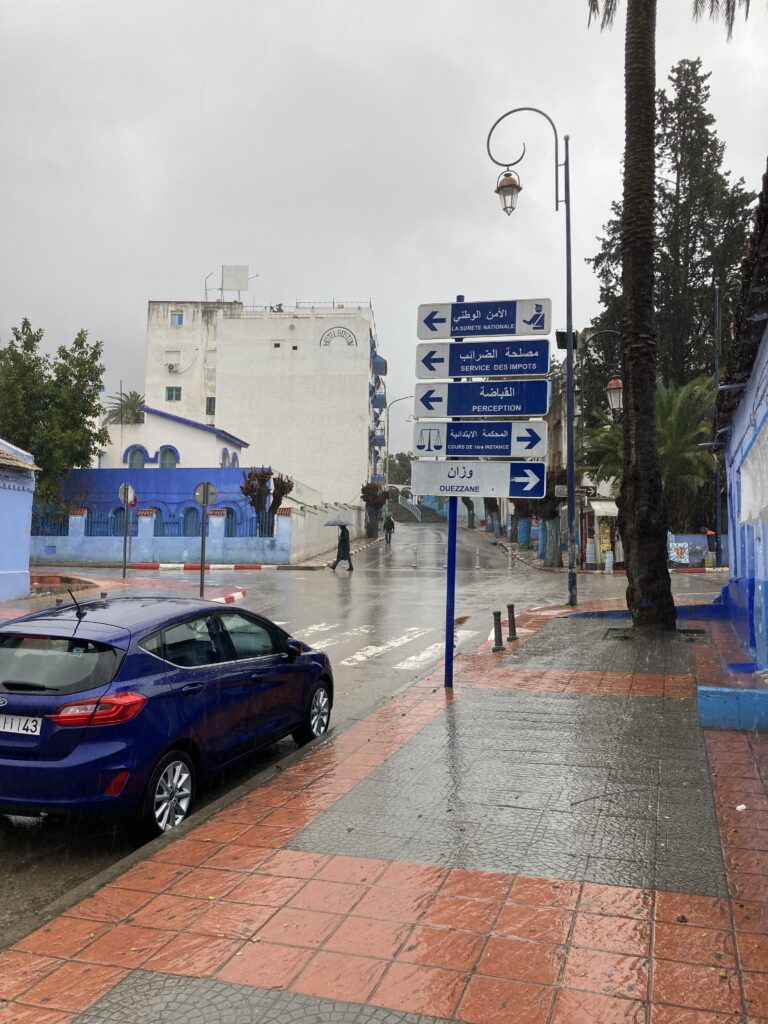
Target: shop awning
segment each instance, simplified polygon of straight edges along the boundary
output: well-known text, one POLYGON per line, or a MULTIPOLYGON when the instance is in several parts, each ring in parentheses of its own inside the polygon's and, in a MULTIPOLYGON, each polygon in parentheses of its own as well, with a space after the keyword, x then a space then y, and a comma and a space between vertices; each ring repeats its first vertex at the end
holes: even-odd
POLYGON ((611 500, 592 499, 589 503, 589 509, 594 512, 595 516, 601 518, 605 517, 610 518, 616 518, 618 515, 618 510, 615 502, 611 500))

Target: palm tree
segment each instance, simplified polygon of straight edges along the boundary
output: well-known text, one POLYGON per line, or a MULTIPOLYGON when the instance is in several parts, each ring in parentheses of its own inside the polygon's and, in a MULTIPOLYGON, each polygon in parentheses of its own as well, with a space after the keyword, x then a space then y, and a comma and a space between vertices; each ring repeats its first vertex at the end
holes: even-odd
POLYGON ((104 424, 137 424, 145 422, 143 410, 144 396, 138 392, 133 390, 109 396, 108 404, 104 424))
MULTIPOLYGON (((663 491, 663 503, 672 525, 678 532, 699 524, 691 522, 699 509, 698 492, 711 480, 715 465, 713 453, 700 445, 706 444, 711 436, 715 392, 710 378, 699 377, 678 388, 658 382, 656 388, 656 440, 663 491)), ((621 486, 623 474, 623 426, 599 409, 595 415, 598 422, 586 432, 584 448, 584 469, 597 481, 614 481, 614 488, 621 486)))
MULTIPOLYGON (((621 232, 623 311, 622 336, 622 372, 624 391, 623 472, 619 508, 619 526, 624 544, 627 576, 627 603, 635 625, 652 625, 673 630, 676 616, 666 558, 667 524, 661 496, 661 475, 656 442, 656 349, 653 296, 655 129, 655 41, 657 0, 628 0, 625 36, 625 137, 623 202, 621 232)), ((696 18, 708 11, 712 19, 724 19, 730 39, 737 8, 749 11, 749 0, 694 0, 693 12, 696 18)), ((587 0, 590 18, 597 17, 603 29, 612 24, 618 8, 618 0, 587 0)))

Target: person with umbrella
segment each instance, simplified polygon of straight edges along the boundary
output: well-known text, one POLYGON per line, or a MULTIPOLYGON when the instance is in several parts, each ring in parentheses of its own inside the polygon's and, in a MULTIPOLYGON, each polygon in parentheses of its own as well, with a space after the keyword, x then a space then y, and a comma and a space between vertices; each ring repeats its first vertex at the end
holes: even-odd
POLYGON ((329 568, 335 571, 337 566, 340 561, 346 561, 348 564, 348 571, 353 571, 353 566, 351 561, 350 544, 350 538, 348 529, 349 521, 339 519, 335 520, 329 520, 325 525, 339 525, 339 533, 336 557, 335 561, 329 564, 329 568))

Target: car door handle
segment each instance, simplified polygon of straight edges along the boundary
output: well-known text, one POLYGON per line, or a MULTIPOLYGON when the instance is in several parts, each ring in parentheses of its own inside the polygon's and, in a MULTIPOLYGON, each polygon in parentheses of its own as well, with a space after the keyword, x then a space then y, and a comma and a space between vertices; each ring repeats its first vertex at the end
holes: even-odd
POLYGON ((205 687, 203 683, 199 682, 189 683, 182 687, 182 693, 187 694, 193 694, 198 693, 203 691, 205 687))
POLYGON ((268 670, 261 670, 263 671, 256 672, 251 674, 250 679, 252 681, 257 681, 263 678, 268 674, 268 670))

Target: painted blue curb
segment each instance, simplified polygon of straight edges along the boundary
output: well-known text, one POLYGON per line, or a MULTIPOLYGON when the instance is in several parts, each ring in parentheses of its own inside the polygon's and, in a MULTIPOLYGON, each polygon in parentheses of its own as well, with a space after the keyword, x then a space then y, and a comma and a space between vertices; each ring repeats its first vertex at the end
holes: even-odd
POLYGON ((704 728, 761 731, 768 731, 768 690, 743 690, 731 688, 702 686, 698 688, 698 712, 699 724, 704 728))

